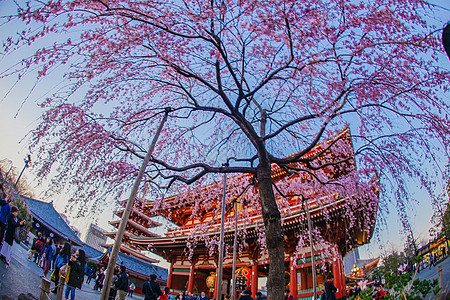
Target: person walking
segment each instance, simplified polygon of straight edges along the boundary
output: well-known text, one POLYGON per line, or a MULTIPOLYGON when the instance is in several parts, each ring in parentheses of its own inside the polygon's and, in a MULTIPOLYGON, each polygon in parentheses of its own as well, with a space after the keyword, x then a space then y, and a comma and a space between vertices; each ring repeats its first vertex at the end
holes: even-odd
POLYGON ((132 297, 133 295, 133 293, 136 287, 134 283, 132 282, 129 287, 129 291, 128 296, 132 297))
POLYGON ((144 300, 157 300, 158 297, 163 295, 159 285, 156 281, 157 277, 155 274, 151 274, 150 277, 150 281, 144 282, 143 286, 142 291, 145 296, 144 300))
POLYGON ((105 277, 104 268, 103 266, 98 273, 97 276, 97 280, 96 278, 95 284, 93 289, 96 290, 101 290, 103 287, 103 282, 105 277))
POLYGON ((33 261, 36 262, 39 254, 42 250, 44 248, 45 240, 40 231, 39 233, 38 231, 36 240, 34 241, 32 246, 30 250, 29 257, 30 261, 33 257, 33 261))
POLYGON ((84 278, 84 269, 86 262, 86 258, 85 253, 82 249, 78 249, 74 255, 70 259, 68 263, 70 268, 70 271, 68 275, 67 285, 65 293, 65 299, 68 300, 70 294, 70 299, 73 300, 75 299, 75 294, 76 288, 81 289, 84 278))
POLYGON ((242 294, 238 299, 239 300, 253 300, 252 296, 251 298, 252 292, 249 290, 245 290, 242 294))
POLYGON ((256 292, 255 296, 256 296, 255 300, 264 300, 267 298, 263 296, 261 292, 256 292))
POLYGON ((44 256, 43 254, 44 259, 44 263, 43 267, 44 277, 46 277, 50 269, 53 257, 55 254, 55 248, 53 244, 53 240, 49 237, 48 237, 45 245, 44 252, 44 256))
POLYGON ((290 289, 286 289, 285 292, 285 298, 283 299, 288 300, 292 300, 295 298, 291 295, 290 294, 290 289))
POLYGON ((172 298, 170 294, 170 289, 169 287, 165 287, 163 293, 163 295, 159 297, 159 299, 157 300, 171 300, 172 298))
POLYGON ((2 245, 6 230, 7 224, 7 218, 11 212, 11 208, 9 203, 10 201, 8 196, 7 195, 6 199, 0 199, 0 207, 1 205, 0 214, 0 245, 2 245))
POLYGON ((327 280, 324 285, 325 292, 326 296, 326 300, 336 300, 336 296, 335 293, 337 292, 337 288, 334 286, 333 281, 334 277, 333 275, 329 275, 327 280))
POLYGON ((433 254, 429 254, 429 269, 431 269, 434 264, 433 254))
POLYGON ((87 278, 86 283, 89 284, 90 284, 91 281, 93 276, 94 276, 94 270, 91 265, 88 269, 87 274, 87 278))
POLYGON ((128 276, 126 272, 126 267, 122 265, 120 267, 119 275, 117 280, 115 283, 115 288, 117 289, 118 295, 118 299, 121 300, 125 300, 128 293, 128 276))
POLYGON ((23 220, 19 222, 17 217, 18 213, 18 209, 15 205, 11 207, 11 212, 7 218, 7 224, 4 242, 1 249, 0 254, 0 258, 5 264, 9 265, 11 254, 12 247, 14 240, 16 229, 17 227, 25 225, 25 221, 23 220))
POLYGON ((57 290, 56 287, 58 286, 59 282, 60 272, 60 268, 65 265, 68 264, 70 256, 71 256, 71 245, 67 242, 65 242, 63 248, 61 249, 57 255, 55 262, 54 268, 52 276, 55 284, 55 288, 51 292, 57 294, 57 290))
POLYGON ((119 277, 119 272, 120 272, 118 267, 116 266, 114 269, 113 273, 113 277, 112 277, 110 289, 108 298, 109 300, 113 300, 116 298, 117 294, 117 290, 115 286, 115 284, 119 277))
POLYGON ((187 294, 186 300, 196 300, 192 292, 188 292, 188 296, 187 294))
POLYGON ((209 300, 209 299, 206 295, 206 293, 202 291, 201 294, 197 299, 200 300, 209 300))

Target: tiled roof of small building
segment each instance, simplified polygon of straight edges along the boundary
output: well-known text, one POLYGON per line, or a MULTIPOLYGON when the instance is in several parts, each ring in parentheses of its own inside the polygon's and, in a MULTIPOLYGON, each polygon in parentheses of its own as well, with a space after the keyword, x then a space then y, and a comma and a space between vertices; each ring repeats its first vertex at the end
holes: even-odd
POLYGON ((50 230, 66 240, 69 240, 78 245, 83 245, 83 242, 79 238, 68 225, 61 217, 59 213, 56 211, 51 202, 46 202, 34 199, 24 196, 20 195, 27 203, 29 210, 31 214, 38 222, 42 224, 50 230))
POLYGON ((104 253, 85 243, 83 243, 83 247, 79 248, 82 249, 85 253, 86 257, 90 260, 96 261, 103 256, 104 253))
MULTIPOLYGON (((118 257, 116 263, 118 265, 124 265, 128 270, 133 271, 142 275, 147 276, 151 274, 155 274, 158 280, 167 281, 168 277, 168 270, 159 266, 153 264, 146 261, 133 256, 134 255, 129 255, 119 252, 118 257)), ((111 248, 108 248, 108 254, 112 253, 111 252, 111 248)))

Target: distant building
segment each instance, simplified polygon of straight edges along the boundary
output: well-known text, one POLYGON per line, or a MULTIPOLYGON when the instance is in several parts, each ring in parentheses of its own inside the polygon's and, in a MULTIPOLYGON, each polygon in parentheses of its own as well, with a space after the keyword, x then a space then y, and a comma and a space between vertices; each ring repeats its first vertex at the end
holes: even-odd
POLYGON ((366 279, 367 275, 377 266, 379 261, 379 257, 375 258, 363 259, 360 258, 359 249, 355 248, 346 255, 343 260, 344 266, 344 270, 347 280, 357 280, 366 279))
POLYGON ((77 246, 82 246, 83 243, 72 229, 66 222, 67 219, 57 212, 53 206, 53 202, 46 202, 34 199, 21 195, 18 196, 26 201, 30 213, 33 219, 32 228, 34 232, 38 231, 48 237, 51 237, 55 242, 60 243, 69 242, 77 246))
POLYGON ((102 245, 106 244, 107 238, 105 234, 106 231, 96 225, 91 223, 88 232, 86 236, 85 243, 97 250, 103 253, 104 249, 101 245, 102 245))

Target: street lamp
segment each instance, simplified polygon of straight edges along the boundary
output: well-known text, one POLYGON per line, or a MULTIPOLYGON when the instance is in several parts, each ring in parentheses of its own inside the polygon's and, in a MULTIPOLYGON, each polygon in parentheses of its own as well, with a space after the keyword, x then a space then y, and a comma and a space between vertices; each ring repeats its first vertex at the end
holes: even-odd
MULTIPOLYGON (((221 299, 222 295, 223 264, 224 250, 224 223, 225 217, 226 195, 226 190, 227 174, 228 173, 224 172, 223 181, 224 181, 223 188, 222 200, 221 213, 221 227, 220 236, 219 251, 219 255, 217 281, 217 299, 221 299)), ((229 167, 228 163, 224 163, 222 167, 229 167)))
POLYGON ((14 189, 16 189, 16 187, 24 171, 29 165, 31 162, 31 155, 29 154, 28 153, 27 158, 24 159, 25 165, 16 181, 14 185, 14 189))

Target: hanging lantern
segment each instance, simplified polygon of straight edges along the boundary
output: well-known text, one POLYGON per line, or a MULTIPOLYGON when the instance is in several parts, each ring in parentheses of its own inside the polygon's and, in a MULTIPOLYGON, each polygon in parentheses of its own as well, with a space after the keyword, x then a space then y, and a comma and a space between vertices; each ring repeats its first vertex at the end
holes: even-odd
POLYGON ((210 274, 206 279, 206 285, 210 290, 212 292, 214 291, 216 276, 215 272, 210 272, 210 274))
POLYGON ((235 279, 236 281, 235 290, 237 291, 241 291, 245 290, 249 287, 251 270, 248 268, 242 267, 237 270, 236 271, 236 275, 235 279))

